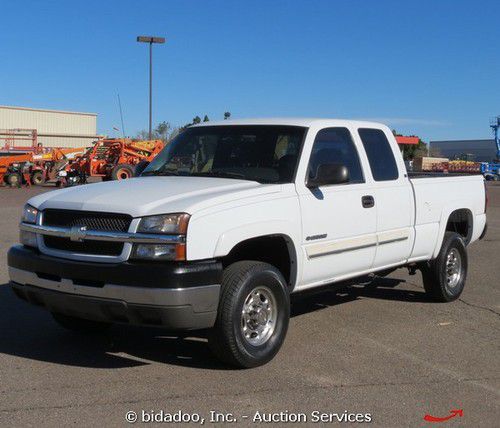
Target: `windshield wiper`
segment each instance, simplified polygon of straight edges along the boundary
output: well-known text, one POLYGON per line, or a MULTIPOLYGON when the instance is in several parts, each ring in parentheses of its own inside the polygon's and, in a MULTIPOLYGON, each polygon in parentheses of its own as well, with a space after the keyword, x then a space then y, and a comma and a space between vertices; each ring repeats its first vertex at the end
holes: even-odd
POLYGON ((212 172, 198 172, 192 173, 189 175, 194 176, 212 177, 223 178, 228 178, 243 179, 247 180, 247 179, 244 174, 232 172, 214 171, 210 171, 212 172))
POLYGON ((176 176, 180 175, 176 172, 170 171, 164 171, 156 170, 154 171, 146 171, 141 174, 143 176, 176 176))

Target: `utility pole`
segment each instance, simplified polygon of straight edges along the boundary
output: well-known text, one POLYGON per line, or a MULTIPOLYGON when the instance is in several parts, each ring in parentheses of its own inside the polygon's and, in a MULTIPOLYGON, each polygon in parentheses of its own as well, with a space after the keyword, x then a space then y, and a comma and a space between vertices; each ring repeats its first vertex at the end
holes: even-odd
POLYGON ((165 43, 165 38, 161 37, 145 36, 138 36, 136 42, 149 43, 149 139, 152 140, 152 82, 153 78, 152 65, 152 47, 153 43, 161 44, 165 43))

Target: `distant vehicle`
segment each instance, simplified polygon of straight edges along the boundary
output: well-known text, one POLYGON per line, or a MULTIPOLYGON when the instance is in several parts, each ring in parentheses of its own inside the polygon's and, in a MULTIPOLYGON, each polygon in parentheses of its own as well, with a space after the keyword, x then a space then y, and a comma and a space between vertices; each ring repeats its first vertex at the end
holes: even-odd
MULTIPOLYGON (((270 361, 280 349, 287 332, 290 313, 290 294, 377 272, 382 276, 399 267, 408 267, 411 273, 421 269, 426 293, 433 301, 448 302, 458 299, 464 288, 468 267, 467 246, 485 235, 487 197, 482 175, 408 173, 394 137, 387 126, 370 122, 316 119, 265 119, 224 121, 189 127, 172 141, 137 178, 45 193, 28 200, 20 225, 22 246, 13 246, 7 255, 12 288, 19 297, 50 310, 58 323, 71 330, 99 331, 114 323, 137 324, 179 330, 208 329, 209 346, 221 360, 238 367, 255 367, 270 361)), ((307 360, 307 344, 302 353, 307 360)))

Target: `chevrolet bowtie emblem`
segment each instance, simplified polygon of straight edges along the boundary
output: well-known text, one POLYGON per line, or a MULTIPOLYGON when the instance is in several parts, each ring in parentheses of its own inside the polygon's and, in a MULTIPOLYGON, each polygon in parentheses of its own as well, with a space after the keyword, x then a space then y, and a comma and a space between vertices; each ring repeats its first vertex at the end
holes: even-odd
POLYGON ((70 232, 69 237, 71 241, 76 242, 82 242, 86 235, 87 226, 72 226, 70 232))

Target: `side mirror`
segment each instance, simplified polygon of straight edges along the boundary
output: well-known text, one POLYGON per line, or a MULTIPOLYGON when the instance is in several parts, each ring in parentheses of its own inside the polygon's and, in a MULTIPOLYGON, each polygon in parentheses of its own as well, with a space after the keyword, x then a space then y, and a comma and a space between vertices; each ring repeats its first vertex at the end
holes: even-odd
POLYGON ((349 181, 349 172, 346 166, 342 164, 336 163, 331 163, 327 164, 318 164, 316 171, 310 171, 314 174, 313 176, 309 175, 306 185, 309 188, 316 188, 325 185, 341 184, 349 181))
POLYGON ((149 164, 150 162, 143 160, 138 163, 135 168, 134 175, 136 177, 140 176, 141 174, 144 170, 149 164))

